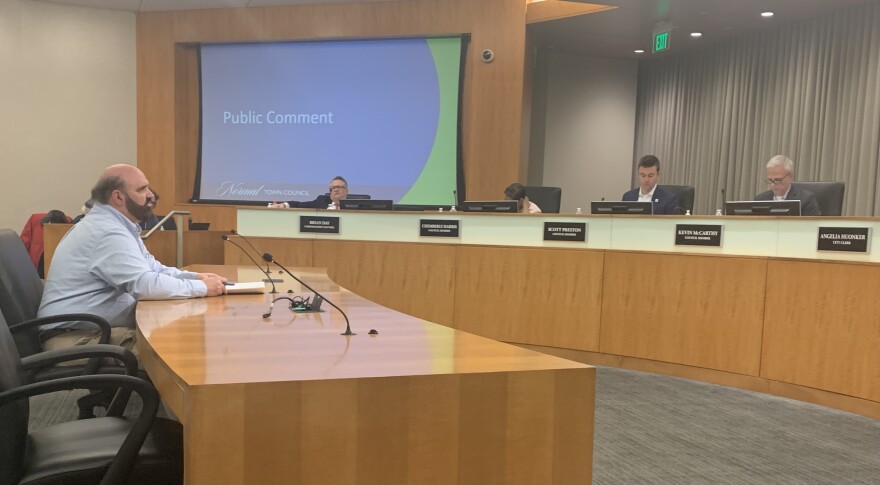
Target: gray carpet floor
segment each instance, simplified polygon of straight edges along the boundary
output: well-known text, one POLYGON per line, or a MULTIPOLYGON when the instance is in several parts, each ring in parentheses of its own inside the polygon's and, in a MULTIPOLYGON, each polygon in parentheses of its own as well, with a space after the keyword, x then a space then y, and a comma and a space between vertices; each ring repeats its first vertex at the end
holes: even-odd
MULTIPOLYGON (((846 484, 880 484, 880 421, 792 400, 687 380, 619 369, 599 367, 597 375, 593 484, 741 484, 745 485, 846 484)), ((32 400, 31 429, 74 418, 76 414, 75 399, 78 395, 62 394, 32 400)), ((135 396, 126 413, 135 413, 139 406, 135 396)))

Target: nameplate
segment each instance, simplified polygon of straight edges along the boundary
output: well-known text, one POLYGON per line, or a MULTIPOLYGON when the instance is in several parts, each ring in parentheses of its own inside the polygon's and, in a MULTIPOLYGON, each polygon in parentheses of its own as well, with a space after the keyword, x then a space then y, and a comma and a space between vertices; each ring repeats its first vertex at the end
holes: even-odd
POLYGON ((585 242, 587 231, 587 223, 557 222, 545 222, 543 240, 550 241, 585 242))
POLYGON ((445 237, 458 238, 460 235, 460 221, 458 220, 430 219, 420 219, 420 237, 445 237))
POLYGON ((339 234, 340 226, 339 217, 313 216, 300 216, 300 233, 307 233, 339 234))
POLYGON ((675 245, 690 246, 710 246, 721 247, 722 225, 688 224, 676 224, 675 245))
POLYGON ((818 227, 818 235, 817 250, 822 251, 855 252, 868 253, 868 247, 870 240, 870 228, 864 227, 818 227))

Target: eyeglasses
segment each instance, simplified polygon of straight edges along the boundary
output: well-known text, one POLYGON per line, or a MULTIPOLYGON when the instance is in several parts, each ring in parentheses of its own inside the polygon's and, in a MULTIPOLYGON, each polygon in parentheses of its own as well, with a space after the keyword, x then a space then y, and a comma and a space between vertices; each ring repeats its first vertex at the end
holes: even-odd
POLYGON ((788 176, 788 175, 783 176, 785 177, 779 178, 769 178, 764 181, 769 185, 779 185, 783 183, 788 176))
POLYGON ((329 189, 331 191, 336 190, 340 190, 347 189, 347 186, 343 185, 338 185, 340 186, 330 186, 329 189))

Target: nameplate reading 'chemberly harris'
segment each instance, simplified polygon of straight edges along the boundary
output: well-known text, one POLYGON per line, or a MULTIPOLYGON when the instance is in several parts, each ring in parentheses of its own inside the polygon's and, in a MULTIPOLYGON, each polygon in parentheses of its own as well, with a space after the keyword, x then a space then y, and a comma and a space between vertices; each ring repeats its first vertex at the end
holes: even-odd
POLYGON ((557 222, 544 222, 543 241, 550 241, 585 242, 587 233, 587 223, 557 222))
POLYGON ((675 241, 675 245, 694 246, 710 246, 721 247, 722 225, 687 224, 676 224, 675 241))
POLYGON ((854 252, 869 253, 870 233, 870 228, 866 227, 818 227, 817 250, 822 251, 854 252))
POLYGON ((419 235, 422 237, 447 237, 456 238, 460 237, 460 220, 428 219, 420 219, 420 228, 419 235))
POLYGON ((340 224, 339 217, 313 216, 300 216, 300 233, 307 233, 339 234, 340 230, 340 224))

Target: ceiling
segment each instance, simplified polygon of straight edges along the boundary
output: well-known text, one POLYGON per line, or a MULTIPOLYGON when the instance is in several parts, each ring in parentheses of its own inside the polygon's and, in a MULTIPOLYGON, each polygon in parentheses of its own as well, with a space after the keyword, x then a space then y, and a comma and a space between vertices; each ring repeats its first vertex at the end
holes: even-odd
POLYGON ((653 34, 656 26, 665 24, 670 32, 669 49, 663 56, 692 49, 705 45, 811 18, 856 5, 880 0, 569 0, 585 3, 599 3, 619 7, 608 11, 531 25, 530 30, 538 44, 556 52, 623 58, 652 58, 653 34), (771 19, 763 19, 760 14, 766 11, 775 12, 771 19), (690 32, 700 32, 704 35, 698 39, 690 38, 690 32), (645 49, 645 54, 634 54, 635 49, 645 49))
MULTIPOLYGON (((593 14, 533 24, 528 27, 538 44, 556 52, 622 58, 650 58, 653 34, 658 25, 666 25, 670 31, 670 48, 664 55, 680 52, 758 31, 818 16, 855 5, 879 0, 567 0, 572 1, 611 5, 619 8, 593 14), (776 14, 770 19, 763 19, 759 14, 765 11, 772 11, 776 14), (690 32, 702 32, 704 37, 695 40, 690 37, 690 32), (645 49, 645 54, 634 54, 634 49, 645 49)), ((54 3, 139 12, 151 11, 328 3, 355 3, 388 0, 36 0, 54 3)))

